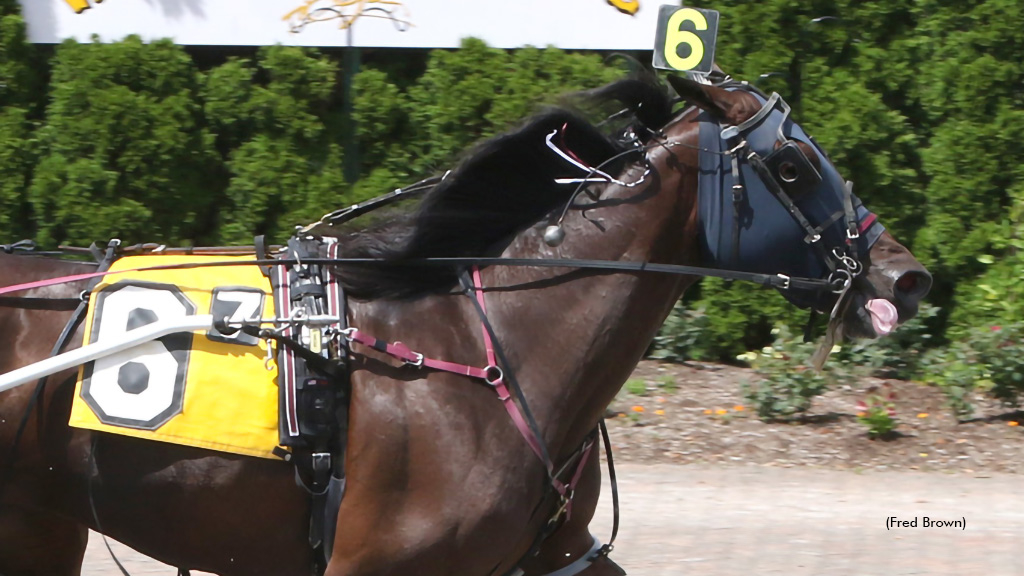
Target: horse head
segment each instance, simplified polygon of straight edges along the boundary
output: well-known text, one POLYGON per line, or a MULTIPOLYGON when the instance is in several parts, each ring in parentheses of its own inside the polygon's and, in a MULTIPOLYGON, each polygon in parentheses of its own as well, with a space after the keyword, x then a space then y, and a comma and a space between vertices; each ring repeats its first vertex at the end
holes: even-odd
MULTIPOLYGON (((789 116, 790 108, 776 93, 768 97, 744 83, 729 81, 713 86, 673 76, 668 79, 682 99, 700 109, 699 210, 701 244, 705 260, 717 267, 742 271, 827 280, 829 289, 784 288, 779 291, 795 305, 831 315, 832 325, 848 338, 882 337, 917 314, 919 303, 932 286, 931 274, 882 225, 852 192, 852 182, 845 181, 822 148, 789 116)), ((670 142, 676 124, 665 131, 670 142)))

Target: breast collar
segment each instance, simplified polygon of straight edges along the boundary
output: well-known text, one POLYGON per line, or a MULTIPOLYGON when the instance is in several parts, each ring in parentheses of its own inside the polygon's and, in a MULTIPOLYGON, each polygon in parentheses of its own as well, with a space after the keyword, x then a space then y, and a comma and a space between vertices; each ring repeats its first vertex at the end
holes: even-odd
MULTIPOLYGON (((755 272, 828 279, 837 293, 844 293, 863 268, 863 259, 885 229, 852 192, 852 183, 844 181, 823 150, 797 125, 789 119, 790 108, 777 93, 767 97, 745 84, 733 83, 725 89, 749 91, 763 106, 752 118, 737 126, 722 126, 705 111, 698 116, 700 127, 699 215, 701 224, 701 241, 705 258, 719 268, 755 272), (816 152, 820 171, 804 154, 795 142, 804 142, 816 152)), ((834 295, 808 290, 783 290, 783 295, 796 305, 826 311, 835 299, 834 295)))

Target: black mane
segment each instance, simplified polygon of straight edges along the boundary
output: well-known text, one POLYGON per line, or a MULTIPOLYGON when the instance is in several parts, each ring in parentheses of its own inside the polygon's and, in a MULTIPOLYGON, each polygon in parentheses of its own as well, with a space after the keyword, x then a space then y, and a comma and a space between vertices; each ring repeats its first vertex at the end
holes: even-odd
MULTIPOLYGON (((546 147, 544 138, 554 130, 561 130, 563 149, 570 150, 587 165, 598 166, 625 150, 626 145, 611 138, 577 114, 565 109, 551 109, 529 119, 519 128, 485 141, 475 147, 441 183, 427 193, 414 213, 341 239, 341 257, 376 258, 399 261, 433 257, 462 257, 498 255, 516 234, 567 202, 576 185, 555 184, 554 178, 577 178, 586 175, 546 147)), ((349 294, 359 298, 407 297, 450 289, 457 281, 456 271, 447 267, 403 266, 345 266, 336 271, 349 294)), ((653 78, 629 78, 576 96, 587 103, 617 101, 627 106, 635 122, 659 130, 671 117, 671 101, 665 89, 653 78)), ((613 175, 624 167, 621 158, 602 169, 613 175)))

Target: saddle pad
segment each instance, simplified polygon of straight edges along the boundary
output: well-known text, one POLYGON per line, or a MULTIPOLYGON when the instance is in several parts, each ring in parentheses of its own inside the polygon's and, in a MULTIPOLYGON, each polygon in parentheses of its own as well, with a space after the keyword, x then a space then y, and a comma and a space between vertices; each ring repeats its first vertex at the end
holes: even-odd
MULTIPOLYGON (((172 334, 81 366, 70 418, 70 426, 244 455, 277 459, 271 452, 278 444, 278 398, 276 364, 265 365, 267 344, 241 332, 226 337, 213 330, 172 334)), ((179 270, 141 271, 105 276, 93 291, 85 324, 85 343, 104 341, 154 321, 188 315, 211 315, 236 319, 268 318, 274 315, 270 283, 256 265, 179 270)), ((111 267, 110 272, 184 263, 254 259, 249 257, 151 255, 121 258, 111 267)))

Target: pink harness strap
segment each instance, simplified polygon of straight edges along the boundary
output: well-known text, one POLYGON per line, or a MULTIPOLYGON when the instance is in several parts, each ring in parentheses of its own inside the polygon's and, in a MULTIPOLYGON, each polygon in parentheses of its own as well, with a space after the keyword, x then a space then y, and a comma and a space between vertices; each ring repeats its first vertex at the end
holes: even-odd
MULTIPOLYGON (((517 429, 546 469, 552 485, 563 501, 559 511, 565 513, 567 519, 571 517, 573 495, 595 443, 591 438, 582 448, 576 467, 568 484, 564 483, 558 479, 552 462, 544 456, 541 446, 542 440, 533 432, 505 382, 504 373, 498 365, 494 345, 487 328, 483 327, 483 336, 488 365, 483 368, 429 358, 398 341, 391 343, 378 339, 355 328, 351 328, 343 332, 349 341, 358 343, 417 367, 424 367, 479 379, 494 389, 517 429)), ((474 288, 482 287, 480 268, 474 267, 472 271, 474 288)), ((476 297, 481 309, 486 313, 486 305, 483 290, 476 290, 476 297)))

